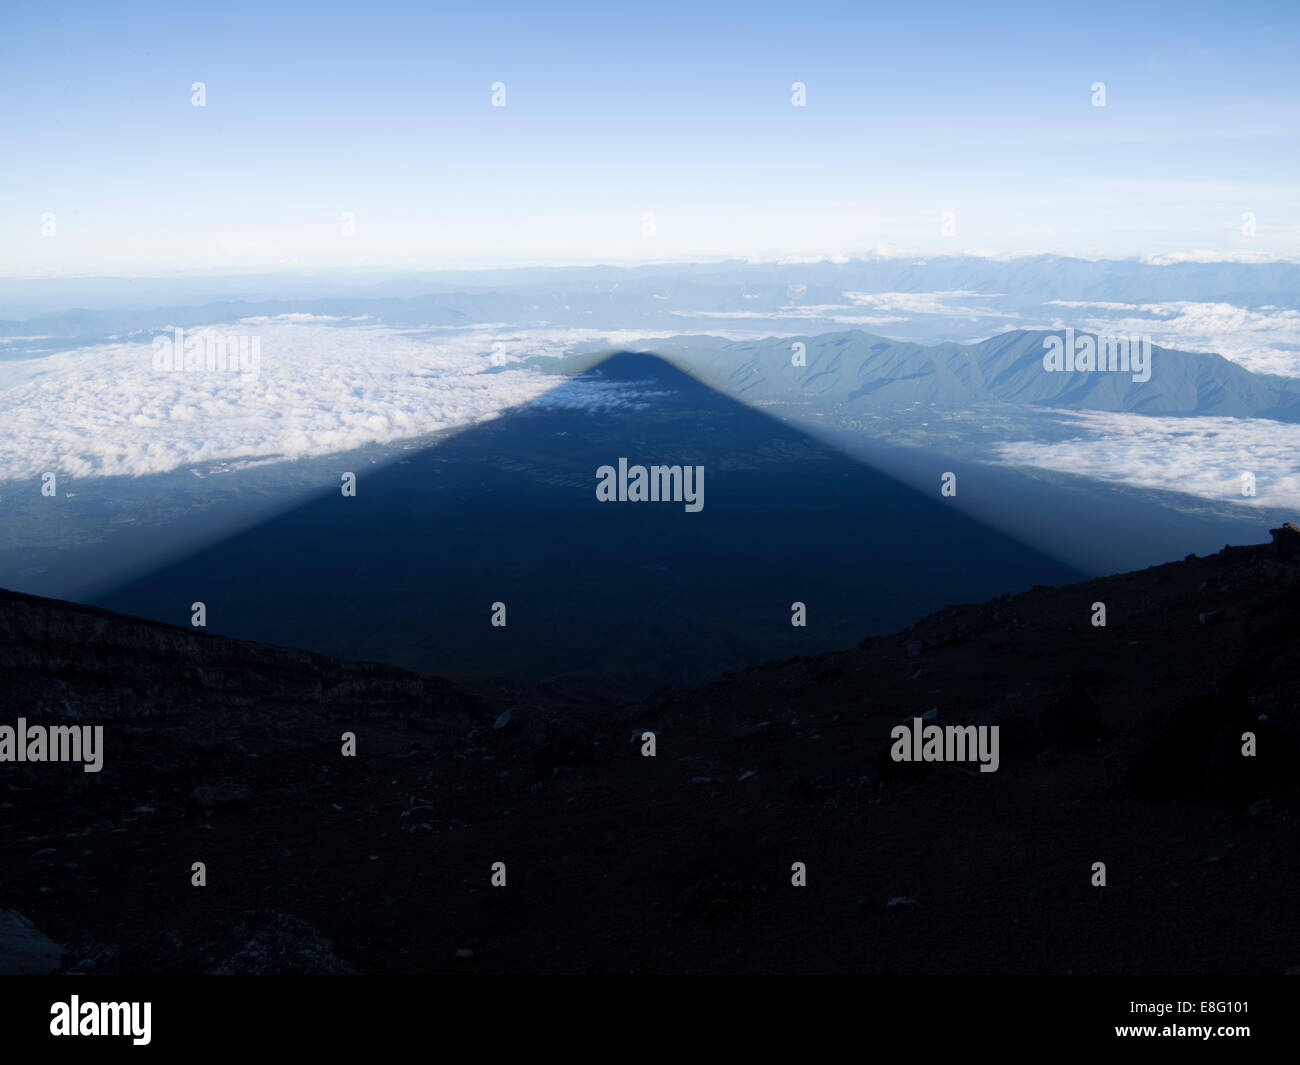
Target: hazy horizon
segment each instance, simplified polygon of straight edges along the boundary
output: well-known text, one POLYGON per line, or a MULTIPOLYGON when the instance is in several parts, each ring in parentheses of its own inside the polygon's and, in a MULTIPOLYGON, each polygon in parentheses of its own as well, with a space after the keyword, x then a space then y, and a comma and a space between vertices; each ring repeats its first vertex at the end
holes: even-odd
POLYGON ((1295 254, 1300 218, 1295 182, 1299 99, 1291 62, 1300 39, 1300 12, 1283 3, 1250 4, 1224 19, 1213 6, 1095 3, 1076 9, 1014 4, 979 11, 945 1, 893 10, 855 6, 657 5, 654 19, 583 3, 535 12, 525 5, 387 5, 358 18, 342 7, 232 3, 210 12, 148 2, 124 11, 70 4, 74 17, 49 21, 35 9, 11 12, 0 50, 0 90, 9 150, 0 225, 0 275, 148 275, 179 270, 239 272, 298 268, 449 268, 507 263, 614 262, 850 255, 881 247, 921 255, 953 251, 1118 256, 1295 254))

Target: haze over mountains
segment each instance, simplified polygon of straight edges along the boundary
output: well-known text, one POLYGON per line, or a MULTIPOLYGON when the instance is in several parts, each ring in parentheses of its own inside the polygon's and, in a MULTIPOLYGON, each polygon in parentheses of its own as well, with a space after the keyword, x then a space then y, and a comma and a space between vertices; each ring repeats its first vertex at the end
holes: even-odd
MULTIPOLYGON (((726 300, 712 310, 753 309, 738 301, 746 296, 786 300, 791 286, 806 286, 804 302, 815 305, 821 295, 839 296, 842 292, 895 293, 969 292, 987 296, 1000 295, 1014 305, 1029 306, 1059 300, 1147 303, 1173 301, 1241 301, 1287 307, 1300 305, 1300 262, 1217 259, 1085 259, 1048 255, 991 258, 970 254, 908 256, 902 254, 819 260, 675 262, 626 267, 602 265, 529 267, 432 272, 343 270, 270 273, 226 277, 202 275, 161 278, 0 278, 0 319, 41 319, 72 308, 138 310, 167 306, 204 306, 215 299, 225 304, 261 304, 273 301, 318 301, 317 314, 331 300, 360 299, 410 300, 430 295, 519 292, 536 296, 561 290, 576 297, 610 294, 610 284, 618 284, 616 301, 629 302, 668 290, 726 300)), ((680 309, 648 307, 647 311, 680 309)))
POLYGON ((521 328, 577 328, 664 333, 704 332, 740 337, 840 331, 847 325, 921 342, 977 340, 1014 329, 1077 327, 1150 334, 1156 343, 1197 351, 1217 351, 1261 371, 1300 375, 1300 266, 1292 262, 1150 262, 1033 256, 1002 260, 965 255, 768 263, 685 263, 632 267, 595 266, 398 274, 349 272, 221 278, 0 280, 0 352, 56 351, 60 342, 92 343, 176 325, 209 325, 248 317, 301 314, 350 319, 362 316, 399 328, 482 326, 491 322, 521 328))

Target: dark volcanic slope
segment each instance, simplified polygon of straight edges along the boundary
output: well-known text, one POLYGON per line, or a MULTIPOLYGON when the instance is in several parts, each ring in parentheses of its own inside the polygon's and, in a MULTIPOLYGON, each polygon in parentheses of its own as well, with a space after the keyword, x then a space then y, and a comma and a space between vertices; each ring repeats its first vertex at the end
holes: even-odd
MULTIPOLYGON (((1294 909, 1300 842, 1295 830, 1300 714, 1300 558, 1278 543, 946 610, 897 635, 867 641, 860 649, 744 671, 697 690, 664 690, 641 705, 514 711, 507 727, 476 726, 458 747, 420 730, 429 710, 421 703, 358 723, 359 758, 341 759, 334 733, 358 720, 341 698, 334 726, 283 718, 277 701, 250 696, 236 715, 221 709, 223 681, 184 715, 207 724, 196 741, 101 695, 127 684, 148 709, 173 659, 189 670, 196 638, 150 625, 153 671, 126 678, 97 648, 142 625, 55 604, 8 597, 0 601, 0 627, 27 632, 21 613, 44 612, 45 630, 17 654, 27 682, 6 698, 10 716, 42 703, 89 721, 110 710, 107 766, 98 776, 63 766, 0 766, 4 906, 20 910, 70 951, 64 964, 86 971, 858 970, 876 972, 1281 972, 1300 964, 1300 933, 1294 909), (935 709, 935 722, 1001 725, 1001 769, 986 775, 965 766, 900 767, 887 758, 891 725, 935 709), (186 798, 198 784, 238 789, 230 810, 186 798), (658 757, 644 759, 632 737, 648 727, 658 732, 658 757), (257 758, 249 746, 268 727, 285 743, 257 758), (208 887, 189 887, 191 862, 207 862, 208 887), (1239 757, 1241 732, 1258 735, 1259 757, 1239 757), (807 862, 808 887, 790 886, 793 861, 807 862), (507 887, 489 886, 491 863, 507 863, 507 887), (1108 887, 1091 887, 1092 864, 1106 862, 1108 887), (1090 625, 1093 602, 1106 603, 1109 625, 1090 625), (95 624, 101 641, 88 643, 79 625, 95 624)), ((262 649, 297 677, 308 656, 262 649)), ((248 647, 198 639, 232 661, 248 647)), ((492 714, 517 693, 484 692, 492 714)), ((280 673, 263 657, 272 690, 280 673)))
MULTIPOLYGON (((330 735, 353 715, 367 721, 396 716, 419 722, 422 733, 459 738, 482 708, 476 698, 448 682, 373 663, 345 663, 315 653, 227 638, 85 606, 0 590, 0 660, 2 724, 13 725, 13 716, 24 715, 34 724, 98 724, 131 732, 144 725, 151 743, 170 736, 187 755, 196 744, 222 743, 237 730, 245 751, 254 757, 287 745, 300 748, 309 728, 325 729, 330 735)), ((4 766, 11 776, 20 768, 4 766)))

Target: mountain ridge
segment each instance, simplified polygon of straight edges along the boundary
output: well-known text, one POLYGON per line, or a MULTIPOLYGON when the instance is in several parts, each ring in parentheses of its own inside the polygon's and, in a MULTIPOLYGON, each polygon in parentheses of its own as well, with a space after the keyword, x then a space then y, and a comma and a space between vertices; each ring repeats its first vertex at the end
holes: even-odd
MULTIPOLYGON (((1273 543, 945 609, 857 648, 755 666, 694 689, 665 688, 637 703, 575 703, 515 690, 481 692, 491 711, 516 698, 493 726, 480 709, 459 739, 421 728, 418 701, 374 717, 339 707, 318 717, 281 719, 274 697, 215 714, 217 732, 177 730, 158 717, 114 718, 101 774, 27 764, 4 767, 0 843, 8 859, 0 897, 63 947, 62 972, 186 972, 725 971, 1282 973, 1300 960, 1293 908, 1300 723, 1300 528, 1275 530, 1273 543), (915 718, 1002 729, 1001 768, 987 775, 954 764, 898 764, 889 757, 892 726, 915 718), (215 886, 197 907, 187 869, 202 856, 215 886), (511 886, 500 894, 488 888, 489 865, 506 862, 511 886), (339 760, 340 729, 355 730, 360 757, 339 760), (1258 760, 1236 757, 1242 730, 1258 736, 1258 760), (808 888, 790 886, 791 862, 806 863, 808 888), (1106 627, 1090 625, 1097 600, 1110 608, 1106 627), (645 733, 656 734, 658 757, 642 756, 645 733), (1110 887, 1094 886, 1096 861, 1106 864, 1110 887)), ((95 669, 120 684, 120 666, 78 635, 78 624, 46 626, 69 639, 43 642, 51 670, 62 654, 89 668, 48 675, 63 680, 64 714, 94 721, 95 669)), ((0 595, 0 624, 22 631, 31 597, 0 595)), ((6 714, 33 713, 36 687, 4 685, 6 714)), ((178 641, 233 645, 174 629, 178 641)), ((148 624, 95 613, 109 628, 148 624)), ((56 618, 79 609, 52 602, 41 607, 56 618)), ((0 668, 13 669, 13 644, 6 641, 0 668)))
MULTIPOLYGON (((1291 422, 1300 421, 1300 380, 1252 372, 1215 353, 1191 352, 1151 345, 1151 380, 1135 383, 1130 373, 1114 371, 1045 371, 1043 338, 1062 335, 1062 330, 1012 330, 973 344, 946 342, 932 345, 893 340, 858 329, 814 335, 773 337, 757 341, 735 341, 700 333, 641 342, 716 387, 748 400, 792 400, 807 397, 849 406, 858 400, 895 407, 927 402, 949 410, 988 401, 1023 406, 1114 411, 1153 415, 1258 417, 1291 422), (805 344, 807 366, 792 366, 792 344, 805 344)), ((1079 329, 1074 336, 1098 338, 1098 332, 1079 329)))

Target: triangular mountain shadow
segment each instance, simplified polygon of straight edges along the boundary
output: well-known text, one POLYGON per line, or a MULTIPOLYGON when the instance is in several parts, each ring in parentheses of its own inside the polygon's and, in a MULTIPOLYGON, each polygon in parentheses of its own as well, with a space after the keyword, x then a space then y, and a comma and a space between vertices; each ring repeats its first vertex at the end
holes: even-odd
POLYGON ((945 605, 1081 578, 1069 567, 964 515, 940 498, 938 469, 932 498, 704 385, 655 355, 618 353, 523 406, 385 466, 359 470, 355 498, 335 489, 97 598, 109 609, 185 624, 193 601, 205 602, 210 631, 469 680, 494 676, 588 684, 606 696, 629 697, 661 684, 685 685, 764 660, 851 646, 866 635, 893 631, 945 605), (597 469, 623 458, 631 464, 703 465, 703 509, 688 513, 683 502, 601 502, 596 495, 597 469), (794 602, 806 604, 807 627, 791 626, 794 602), (507 626, 491 625, 492 605, 505 603, 507 626))

